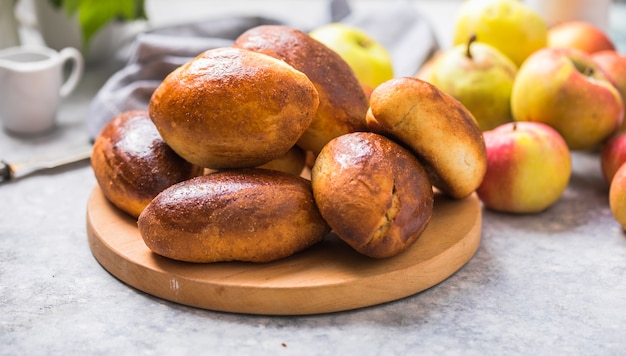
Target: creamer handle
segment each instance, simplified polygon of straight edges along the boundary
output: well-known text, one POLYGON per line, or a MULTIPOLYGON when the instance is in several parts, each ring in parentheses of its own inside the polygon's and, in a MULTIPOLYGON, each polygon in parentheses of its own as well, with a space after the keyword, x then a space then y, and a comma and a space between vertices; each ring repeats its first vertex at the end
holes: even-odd
POLYGON ((59 53, 64 64, 67 61, 72 61, 72 66, 71 71, 68 77, 63 84, 60 89, 60 96, 64 97, 68 95, 75 89, 83 75, 84 69, 84 60, 82 55, 77 49, 70 47, 62 49, 59 53))

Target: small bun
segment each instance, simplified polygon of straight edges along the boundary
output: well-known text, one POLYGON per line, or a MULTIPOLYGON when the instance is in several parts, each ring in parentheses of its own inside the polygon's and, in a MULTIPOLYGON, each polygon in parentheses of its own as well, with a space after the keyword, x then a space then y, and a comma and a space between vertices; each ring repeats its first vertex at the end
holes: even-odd
POLYGON ((372 112, 371 107, 370 107, 367 112, 366 117, 366 124, 369 131, 372 132, 383 135, 384 135, 390 130, 387 130, 382 126, 380 124, 373 115, 372 112))
POLYGON ((239 36, 232 46, 270 55, 288 63, 298 70, 306 74, 315 86, 319 94, 320 102, 315 118, 309 127, 298 141, 298 145, 304 149, 317 154, 325 144, 333 138, 346 133, 366 130, 365 115, 369 104, 365 91, 350 66, 336 53, 304 32, 287 26, 277 25, 262 25, 248 30, 239 36))
POLYGON ((188 162, 176 154, 163 140, 149 117, 147 111, 128 111, 116 117, 107 123, 95 140, 91 160, 92 166, 96 180, 106 198, 117 207, 134 217, 138 217, 141 212, 156 195, 173 184, 202 174, 202 168, 188 162))
POLYGON ((364 132, 343 135, 332 140, 324 147, 318 156, 313 167, 311 181, 315 199, 322 215, 336 234, 357 251, 367 256, 378 258, 385 258, 393 256, 407 249, 421 236, 431 219, 434 201, 432 186, 426 172, 416 157, 409 151, 387 138, 374 133, 364 132))
POLYGON ((420 158, 428 172, 434 186, 450 197, 460 199, 468 196, 479 187, 487 170, 487 154, 482 132, 472 114, 457 100, 427 82, 411 77, 401 77, 392 79, 379 85, 371 94, 371 117, 368 117, 368 124, 378 132, 382 132, 409 148, 420 158))
POLYGON ((259 166, 283 155, 294 145, 312 121, 318 107, 319 99, 317 91, 307 76, 281 60, 262 54, 238 48, 219 48, 204 52, 189 62, 170 73, 156 89, 151 98, 149 108, 150 115, 164 139, 177 153, 189 161, 205 168, 224 169, 259 166))
POLYGON ((320 241, 327 235, 330 229, 321 216, 313 199, 310 181, 288 173, 257 168, 215 172, 174 185, 157 196, 139 216, 138 225, 140 233, 147 246, 157 254, 177 260, 201 263, 224 261, 268 262, 287 257, 320 241))
POLYGON ((265 164, 257 167, 267 169, 276 170, 300 176, 305 167, 306 159, 306 154, 304 150, 297 146, 293 146, 286 154, 265 164))

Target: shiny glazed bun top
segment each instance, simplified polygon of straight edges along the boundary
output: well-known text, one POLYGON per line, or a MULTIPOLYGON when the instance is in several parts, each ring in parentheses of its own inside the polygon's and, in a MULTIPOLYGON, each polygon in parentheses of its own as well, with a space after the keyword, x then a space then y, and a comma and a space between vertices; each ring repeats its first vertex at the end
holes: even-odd
POLYGON ((316 160, 311 173, 312 188, 315 200, 321 214, 335 233, 344 241, 360 253, 373 258, 386 258, 394 256, 409 248, 422 234, 429 223, 432 216, 434 202, 432 186, 426 171, 416 156, 409 151, 385 136, 368 132, 356 132, 338 137, 330 141, 322 150, 316 160))
POLYGON ((166 142, 180 155, 189 161, 206 168, 218 169, 252 167, 260 165, 285 154, 296 142, 312 121, 319 103, 317 90, 307 76, 286 63, 266 55, 237 48, 219 48, 206 51, 168 75, 153 93, 149 106, 150 116, 166 142))
POLYGON ((136 218, 155 196, 165 189, 174 184, 202 174, 202 168, 191 164, 176 154, 163 140, 145 111, 136 110, 122 113, 107 123, 95 140, 91 158, 92 167, 98 184, 106 198, 116 206, 130 215, 136 218))

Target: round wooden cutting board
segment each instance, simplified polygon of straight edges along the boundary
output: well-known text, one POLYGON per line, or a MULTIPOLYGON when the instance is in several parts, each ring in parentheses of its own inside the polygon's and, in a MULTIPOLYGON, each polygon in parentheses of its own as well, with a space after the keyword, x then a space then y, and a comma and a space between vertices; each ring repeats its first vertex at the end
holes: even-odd
POLYGON ((331 234, 322 242, 309 249, 279 261, 261 264, 237 262, 226 262, 207 264, 196 264, 176 261, 152 253, 144 243, 138 231, 136 221, 110 204, 97 186, 89 198, 87 209, 87 229, 90 248, 97 261, 113 275, 125 283, 149 294, 174 302, 210 310, 265 315, 305 315, 349 310, 388 302, 412 295, 431 287, 446 279, 470 260, 478 248, 481 235, 481 206, 475 194, 463 200, 451 200, 436 194, 434 213, 429 226, 417 242, 406 251, 390 259, 376 260, 358 254, 335 236, 331 234))

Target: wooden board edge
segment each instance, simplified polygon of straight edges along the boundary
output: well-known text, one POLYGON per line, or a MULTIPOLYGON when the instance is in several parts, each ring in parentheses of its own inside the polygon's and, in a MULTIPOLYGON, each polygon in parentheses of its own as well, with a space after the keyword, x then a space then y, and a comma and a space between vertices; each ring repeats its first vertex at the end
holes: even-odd
MULTIPOLYGON (((476 217, 466 236, 450 248, 444 251, 426 266, 416 264, 413 278, 407 279, 405 269, 385 277, 400 286, 391 298, 388 294, 377 293, 381 284, 389 284, 389 280, 382 281, 378 278, 371 278, 361 283, 365 293, 338 301, 336 295, 346 295, 345 289, 351 287, 344 285, 339 285, 316 290, 315 288, 304 288, 294 291, 281 291, 285 293, 292 293, 294 298, 303 297, 299 295, 305 293, 310 304, 293 306, 272 304, 272 295, 277 291, 260 289, 251 294, 249 288, 230 287, 226 289, 219 285, 199 284, 185 278, 170 278, 169 287, 158 291, 149 287, 150 276, 146 274, 144 267, 138 266, 115 254, 107 253, 111 247, 94 232, 91 217, 87 213, 87 232, 89 245, 93 255, 100 265, 115 277, 128 285, 151 295, 173 302, 199 308, 225 312, 262 315, 305 315, 330 313, 363 308, 389 302, 410 296, 435 286, 455 273, 473 257, 480 244, 482 219, 480 205, 478 201, 472 208, 477 210, 476 217), (189 287, 202 296, 199 298, 190 298, 184 294, 189 287), (219 300, 232 300, 232 298, 240 299, 236 309, 229 304, 220 303, 219 300), (334 293, 329 293, 329 288, 334 289, 334 293), (259 300, 267 301, 259 304, 259 300)), ((152 273, 162 273, 153 269, 152 273)))

